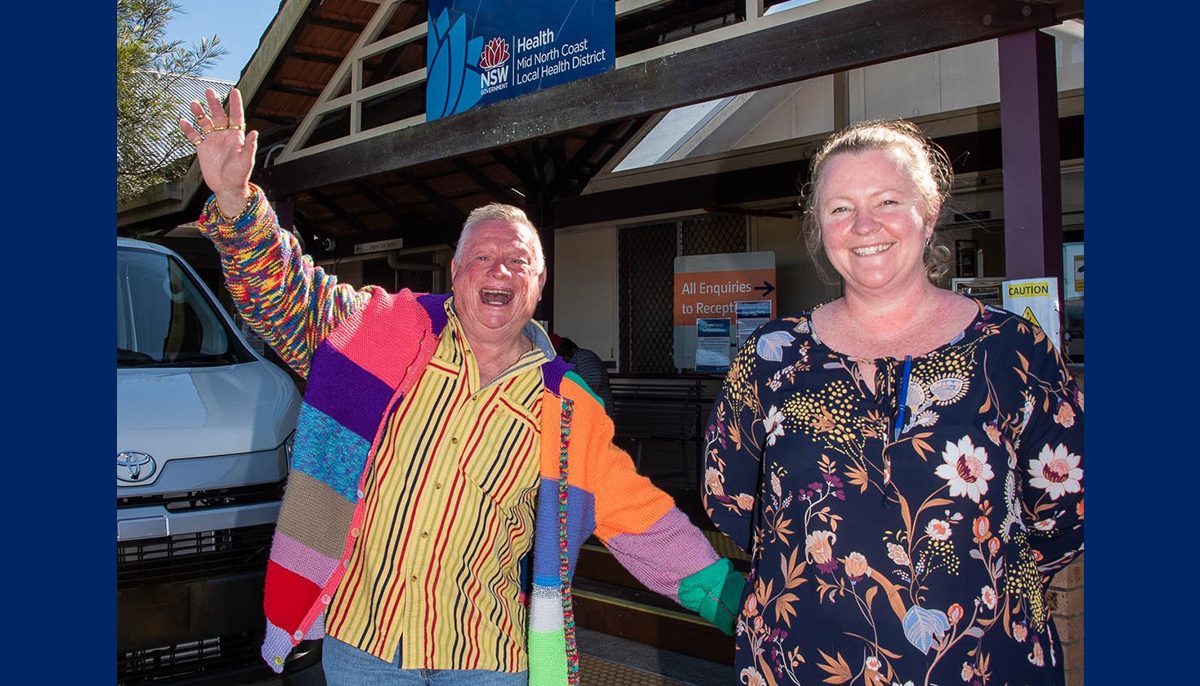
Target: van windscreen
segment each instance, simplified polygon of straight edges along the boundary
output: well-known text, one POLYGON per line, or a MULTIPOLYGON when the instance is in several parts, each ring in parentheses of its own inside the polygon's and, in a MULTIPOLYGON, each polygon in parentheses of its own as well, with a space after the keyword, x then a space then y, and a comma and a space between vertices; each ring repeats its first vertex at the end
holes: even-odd
POLYGON ((117 367, 183 367, 225 365, 253 361, 253 357, 240 345, 224 319, 214 310, 214 306, 190 274, 173 258, 164 254, 143 250, 118 248, 117 256, 117 367))

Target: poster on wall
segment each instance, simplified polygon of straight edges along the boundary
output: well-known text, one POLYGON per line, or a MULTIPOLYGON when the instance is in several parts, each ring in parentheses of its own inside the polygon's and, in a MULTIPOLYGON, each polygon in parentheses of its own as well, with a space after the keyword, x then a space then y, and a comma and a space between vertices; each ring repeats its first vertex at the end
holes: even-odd
POLYGON ((695 369, 700 372, 726 372, 730 367, 731 338, 731 323, 729 318, 701 318, 696 320, 696 333, 697 337, 695 369))
POLYGON ((699 369, 697 356, 698 322, 702 319, 724 318, 729 320, 741 340, 744 326, 752 326, 751 331, 762 323, 762 313, 766 311, 768 320, 777 309, 775 279, 775 253, 770 251, 745 253, 727 253, 676 257, 674 265, 673 321, 674 325, 674 366, 679 369, 699 369), (740 321, 743 312, 752 320, 743 325, 740 321))
POLYGON ((1063 244, 1064 262, 1063 276, 1064 288, 1064 298, 1068 300, 1084 297, 1084 245, 1081 241, 1077 243, 1067 243, 1063 244))
POLYGON ((426 63, 426 121, 431 121, 530 92, 545 89, 612 69, 615 64, 615 4, 610 0, 585 0, 569 3, 551 0, 429 0, 426 63))
POLYGON ((1002 290, 1003 300, 1002 307, 1025 318, 1042 328, 1058 350, 1063 351, 1060 330, 1060 305, 1058 295, 1057 278, 1033 278, 1004 281, 1002 290))
POLYGON ((768 300, 754 300, 752 301, 738 301, 735 305, 737 327, 736 332, 736 347, 740 349, 747 339, 756 329, 770 321, 772 317, 772 302, 768 300))

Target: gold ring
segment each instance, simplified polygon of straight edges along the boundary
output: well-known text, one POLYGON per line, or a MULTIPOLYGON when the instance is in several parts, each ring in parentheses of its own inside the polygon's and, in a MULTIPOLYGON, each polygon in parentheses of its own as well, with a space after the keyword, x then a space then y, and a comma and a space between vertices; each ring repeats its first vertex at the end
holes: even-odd
POLYGON ((202 135, 201 137, 195 140, 190 140, 190 141, 194 147, 198 147, 198 145, 206 139, 202 135))
POLYGON ((201 140, 203 140, 205 136, 215 131, 221 129, 212 128, 204 129, 200 130, 201 140))

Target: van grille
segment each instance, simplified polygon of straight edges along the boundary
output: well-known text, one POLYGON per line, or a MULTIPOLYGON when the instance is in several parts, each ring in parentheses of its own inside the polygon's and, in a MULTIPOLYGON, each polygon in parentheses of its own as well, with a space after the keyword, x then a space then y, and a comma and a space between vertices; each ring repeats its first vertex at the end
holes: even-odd
POLYGON ((140 496, 124 497, 117 498, 117 508, 122 508, 161 505, 171 512, 191 511, 221 507, 241 506, 269 502, 276 502, 282 499, 286 479, 275 482, 230 488, 140 496))
POLYGON ((117 543, 118 568, 117 573, 118 590, 152 584, 187 582, 243 573, 263 573, 266 567, 275 524, 253 526, 122 542, 117 543))
POLYGON ((260 648, 263 638, 263 632, 245 633, 134 651, 117 651, 117 683, 122 686, 135 686, 140 684, 189 682, 206 676, 211 677, 227 671, 261 667, 264 677, 269 673, 260 658, 260 648))

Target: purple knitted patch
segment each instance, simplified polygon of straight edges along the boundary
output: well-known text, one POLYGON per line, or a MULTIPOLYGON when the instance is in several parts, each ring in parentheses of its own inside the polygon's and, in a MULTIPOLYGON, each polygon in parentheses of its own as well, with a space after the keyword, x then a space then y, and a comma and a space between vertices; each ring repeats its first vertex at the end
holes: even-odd
POLYGON ((343 426, 364 438, 368 443, 372 443, 393 392, 388 385, 353 362, 327 342, 322 342, 314 355, 305 400, 309 404, 343 426))
POLYGON ((609 550, 619 562, 650 590, 678 601, 678 590, 681 580, 712 564, 718 557, 702 533, 690 523, 687 517, 676 508, 672 508, 661 518, 641 534, 618 534, 606 542, 609 550))
POLYGON ((573 368, 561 358, 556 356, 553 360, 543 365, 542 367, 544 386, 556 396, 560 395, 560 388, 561 382, 566 372, 573 368))
POLYGON ((431 325, 432 333, 436 336, 440 336, 444 328, 447 324, 448 319, 445 309, 445 303, 449 298, 450 294, 424 294, 416 296, 416 300, 425 309, 431 321, 431 325))
POLYGON ((328 580, 341 561, 329 558, 293 539, 277 528, 274 537, 270 558, 278 564, 320 586, 328 580))

